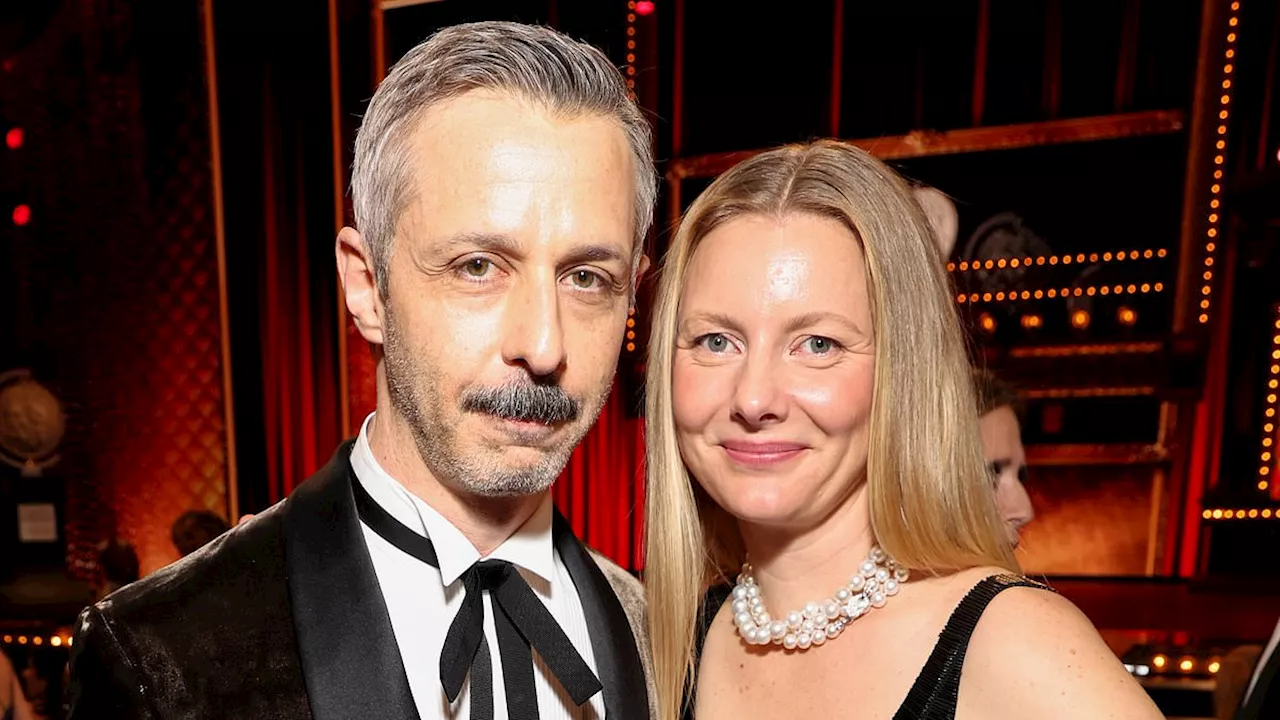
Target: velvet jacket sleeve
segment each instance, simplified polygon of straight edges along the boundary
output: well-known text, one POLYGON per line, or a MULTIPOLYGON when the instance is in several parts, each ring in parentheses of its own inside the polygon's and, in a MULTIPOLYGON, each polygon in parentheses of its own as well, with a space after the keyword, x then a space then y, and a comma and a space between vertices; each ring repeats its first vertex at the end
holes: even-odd
POLYGON ((71 691, 69 720, 153 720, 159 717, 152 709, 148 700, 146 688, 136 662, 113 631, 100 610, 91 606, 83 611, 78 620, 71 653, 71 691))

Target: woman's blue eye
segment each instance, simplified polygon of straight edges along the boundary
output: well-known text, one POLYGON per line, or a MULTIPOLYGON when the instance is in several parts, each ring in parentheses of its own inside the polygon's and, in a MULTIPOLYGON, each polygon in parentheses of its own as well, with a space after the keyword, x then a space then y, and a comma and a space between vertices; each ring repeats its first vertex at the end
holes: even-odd
POLYGON ((707 335, 702 338, 702 343, 705 347, 713 352, 723 352, 728 349, 730 345, 728 339, 722 334, 717 333, 707 335))
POLYGON ((808 350, 815 354, 826 354, 835 349, 836 343, 832 340, 828 338, 819 336, 813 336, 805 340, 805 344, 808 350))

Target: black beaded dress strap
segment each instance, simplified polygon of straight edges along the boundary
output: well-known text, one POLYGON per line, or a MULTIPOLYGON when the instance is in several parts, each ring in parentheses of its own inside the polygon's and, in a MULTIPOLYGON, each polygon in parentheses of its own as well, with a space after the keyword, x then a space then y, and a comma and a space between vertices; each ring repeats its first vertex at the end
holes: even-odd
MULTIPOLYGON (((732 594, 733 585, 723 584, 711 587, 706 593, 700 606, 696 625, 693 652, 693 667, 696 671, 700 666, 702 651, 711 626, 720 609, 732 594)), ((682 702, 682 709, 681 716, 682 720, 693 720, 694 694, 693 687, 686 689, 682 702)), ((696 675, 693 680, 696 684, 696 675)))
POLYGON ((998 594, 1011 587, 1028 587, 1052 591, 1048 586, 1020 575, 1000 574, 985 578, 972 588, 956 608, 939 636, 937 644, 904 701, 894 716, 894 720, 954 720, 964 660, 971 637, 985 609, 998 594))

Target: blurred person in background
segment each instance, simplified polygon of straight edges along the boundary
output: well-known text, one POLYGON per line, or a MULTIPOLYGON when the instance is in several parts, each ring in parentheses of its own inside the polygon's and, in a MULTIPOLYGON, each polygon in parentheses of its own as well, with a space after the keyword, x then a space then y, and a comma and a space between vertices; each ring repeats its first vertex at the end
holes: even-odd
POLYGON ((207 510, 192 510, 184 513, 176 519, 171 527, 171 539, 180 556, 185 557, 194 552, 229 529, 227 524, 219 515, 207 510))
POLYGON ((138 556, 132 545, 120 539, 114 539, 100 544, 98 558, 99 576, 93 583, 95 601, 100 600, 120 588, 139 579, 140 575, 138 556))
POLYGON ((1034 510, 1025 486, 1027 475, 1026 453, 1021 441, 1020 419, 1023 409, 1021 398, 1013 387, 987 371, 974 369, 973 373, 978 410, 982 449, 990 471, 995 490, 998 509, 1005 522, 1013 546, 1018 546, 1020 530, 1034 519, 1034 510))
POLYGON ((10 659, 5 653, 0 652, 0 720, 31 720, 35 717, 33 709, 25 697, 21 680, 10 659))

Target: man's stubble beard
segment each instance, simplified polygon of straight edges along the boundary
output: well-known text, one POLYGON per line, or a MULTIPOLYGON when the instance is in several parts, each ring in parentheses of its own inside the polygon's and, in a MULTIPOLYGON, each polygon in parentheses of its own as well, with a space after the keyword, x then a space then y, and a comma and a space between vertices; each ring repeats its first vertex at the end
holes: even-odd
POLYGON ((467 453, 461 445, 460 422, 450 422, 444 410, 447 404, 457 409, 459 417, 466 414, 453 402, 445 399, 434 376, 427 369, 413 361, 410 348, 403 343, 394 314, 387 303, 384 330, 383 360, 391 405, 410 427, 421 461, 437 481, 448 487, 480 497, 507 498, 539 494, 548 490, 564 469, 573 451, 596 421, 611 390, 613 376, 600 395, 582 403, 582 413, 567 425, 568 435, 563 442, 543 453, 541 459, 531 466, 513 468, 502 465, 500 446, 490 453, 479 447, 467 453))

